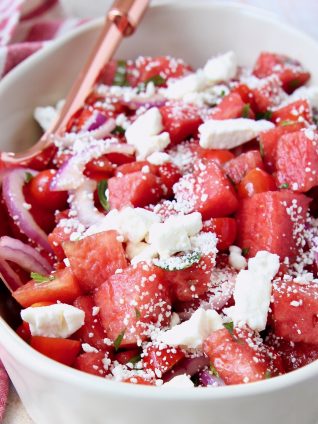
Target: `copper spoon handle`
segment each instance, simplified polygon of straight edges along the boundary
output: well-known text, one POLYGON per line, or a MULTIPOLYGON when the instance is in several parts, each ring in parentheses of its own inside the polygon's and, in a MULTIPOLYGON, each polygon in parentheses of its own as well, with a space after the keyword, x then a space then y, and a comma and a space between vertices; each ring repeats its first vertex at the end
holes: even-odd
POLYGON ((25 152, 17 153, 6 153, 4 152, 0 155, 2 160, 13 164, 30 159, 49 146, 52 142, 52 135, 62 133, 70 119, 74 114, 84 103, 104 64, 106 64, 113 56, 118 47, 120 42, 124 36, 128 36, 132 34, 142 18, 150 1, 148 0, 115 0, 107 15, 105 23, 95 46, 87 61, 73 85, 67 97, 64 105, 58 117, 49 130, 44 133, 38 142, 25 152))

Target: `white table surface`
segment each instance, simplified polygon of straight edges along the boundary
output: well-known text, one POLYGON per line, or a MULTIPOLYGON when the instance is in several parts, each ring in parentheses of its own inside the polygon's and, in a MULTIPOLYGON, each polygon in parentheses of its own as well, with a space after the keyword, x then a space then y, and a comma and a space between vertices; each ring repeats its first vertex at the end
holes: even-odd
MULTIPOLYGON (((236 0, 237 3, 251 4, 276 13, 283 20, 307 32, 318 39, 318 0, 241 0, 236 0)), ((32 424, 32 420, 28 416, 13 387, 11 387, 7 410, 2 424, 32 424)), ((108 0, 94 0, 94 11, 89 5, 90 3, 84 0, 62 0, 67 7, 67 12, 81 16, 89 16, 91 17, 105 9, 105 4, 110 3, 108 0)), ((225 2, 234 0, 221 0, 225 2)))

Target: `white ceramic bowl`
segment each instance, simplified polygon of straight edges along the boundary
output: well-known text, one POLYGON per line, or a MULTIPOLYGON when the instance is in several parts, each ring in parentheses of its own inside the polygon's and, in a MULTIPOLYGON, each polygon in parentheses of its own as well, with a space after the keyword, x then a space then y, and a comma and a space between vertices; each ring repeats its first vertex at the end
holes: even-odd
MULTIPOLYGON (((199 422, 221 424, 316 424, 318 415, 318 361, 292 373, 262 382, 239 386, 231 386, 215 389, 166 389, 117 383, 82 373, 54 362, 31 349, 11 329, 4 319, 0 319, 0 355, 19 394, 30 415, 37 424, 150 424, 191 424, 199 422)), ((169 54, 182 57, 195 66, 203 64, 211 55, 231 49, 237 52, 240 63, 251 65, 261 50, 269 50, 285 53, 299 59, 313 74, 313 80, 318 82, 318 46, 312 39, 278 22, 271 15, 263 14, 255 8, 196 1, 157 6, 150 8, 136 36, 124 42, 118 56, 132 58, 140 54, 169 54)), ((33 56, 9 74, 0 84, 0 150, 19 148, 32 142, 38 134, 31 118, 34 106, 51 104, 63 97, 93 42, 101 25, 101 20, 83 27, 76 32, 33 56)))

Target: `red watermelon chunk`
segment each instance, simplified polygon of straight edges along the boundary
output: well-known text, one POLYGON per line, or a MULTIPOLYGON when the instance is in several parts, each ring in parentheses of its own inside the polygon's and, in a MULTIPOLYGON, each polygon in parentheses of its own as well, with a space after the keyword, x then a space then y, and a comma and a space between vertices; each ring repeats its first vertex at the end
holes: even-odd
POLYGON ((173 58, 168 56, 160 56, 156 57, 141 57, 137 58, 136 63, 136 67, 140 74, 139 78, 139 82, 146 82, 150 79, 159 76, 166 81, 170 78, 178 78, 183 76, 191 71, 191 67, 182 60, 173 58))
POLYGON ((172 347, 162 348, 154 345, 150 345, 144 350, 143 355, 143 364, 145 369, 150 370, 156 373, 161 375, 165 373, 175 366, 178 362, 184 358, 185 356, 181 349, 172 347))
POLYGON ((294 193, 287 191, 275 192, 273 191, 254 194, 251 198, 242 199, 239 212, 237 216, 238 226, 238 243, 241 248, 248 249, 248 257, 254 257, 258 251, 263 250, 278 254, 283 261, 286 256, 293 262, 296 258, 299 246, 301 234, 296 231, 304 225, 310 199, 303 195, 294 193))
POLYGON ((283 371, 282 366, 279 360, 273 352, 270 353, 260 338, 255 336, 252 331, 242 330, 235 329, 232 335, 227 329, 222 329, 214 332, 206 339, 203 345, 203 349, 221 378, 228 385, 247 383, 262 380, 279 374, 283 371), (269 352, 274 359, 269 356, 269 352))
POLYGON ((314 344, 318 345, 318 285, 315 283, 308 283, 302 284, 284 281, 280 281, 273 285, 271 310, 272 308, 272 318, 275 334, 293 342, 300 342, 314 344))
POLYGON ((257 168, 264 169, 264 166, 260 152, 256 150, 252 150, 245 153, 240 154, 240 155, 224 164, 224 169, 231 180, 236 184, 238 184, 250 170, 257 168))
POLYGON ((117 239, 118 235, 116 231, 107 231, 89 236, 77 241, 69 242, 64 243, 63 247, 72 269, 82 288, 86 291, 90 291, 98 287, 119 269, 123 269, 127 267, 127 262, 122 244, 117 239))
POLYGON ((134 345, 141 340, 147 340, 154 325, 163 327, 169 323, 171 304, 168 285, 163 276, 163 272, 159 268, 141 263, 134 267, 132 266, 119 273, 112 275, 97 291, 95 297, 96 304, 100 307, 100 315, 102 324, 109 338, 113 341, 117 341, 121 339, 120 346, 123 347, 134 345))
POLYGON ((160 177, 162 183, 165 196, 165 197, 169 197, 173 196, 173 185, 179 181, 181 177, 182 176, 178 167, 172 163, 168 162, 158 166, 158 170, 157 172, 160 177))
POLYGON ((259 113, 264 113, 276 106, 279 105, 285 96, 285 94, 281 87, 281 83, 279 79, 275 74, 259 81, 256 88, 252 88, 253 98, 256 110, 259 113))
POLYGON ((74 368, 87 373, 98 376, 104 377, 110 373, 107 369, 106 371, 103 361, 105 358, 105 352, 87 352, 82 354, 77 357, 74 364, 74 368))
POLYGON ((263 78, 275 74, 278 76, 286 93, 292 93, 297 88, 305 84, 310 79, 310 73, 305 70, 299 61, 290 58, 284 55, 267 52, 262 52, 259 56, 253 70, 253 74, 259 78, 263 78))
POLYGON ((196 106, 177 103, 169 103, 164 106, 160 108, 164 130, 169 132, 170 135, 171 145, 177 144, 191 136, 197 135, 199 125, 203 122, 201 117, 199 113, 199 110, 196 106))
POLYGON ((91 296, 80 296, 74 301, 73 305, 78 308, 85 312, 85 319, 84 324, 76 333, 76 338, 80 340, 83 343, 87 343, 96 349, 104 351, 109 350, 109 348, 104 342, 104 340, 107 336, 102 326, 101 325, 99 316, 98 309, 96 309, 95 304, 91 296))
POLYGON ((308 101, 304 99, 300 99, 286 105, 277 109, 273 112, 270 120, 278 125, 283 125, 291 123, 291 122, 312 123, 312 114, 310 105, 308 101))
POLYGON ((156 203, 160 198, 162 194, 162 189, 160 185, 160 179, 151 173, 145 173, 140 171, 138 172, 133 172, 123 176, 110 178, 108 181, 109 201, 112 209, 120 209, 126 206, 143 207, 152 203, 156 203))
POLYGON ((218 107, 214 108, 209 116, 209 119, 223 120, 228 119, 242 118, 247 118, 254 119, 255 115, 251 108, 249 104, 244 102, 239 94, 235 92, 232 92, 225 96, 222 100, 217 106, 218 107))
POLYGON ((185 207, 188 213, 195 211, 201 212, 203 219, 208 219, 214 217, 220 217, 229 215, 235 212, 238 207, 238 201, 234 190, 230 182, 223 171, 215 161, 198 161, 192 174, 188 174, 182 177, 174 187, 175 195, 177 202, 185 207))
POLYGON ((310 129, 296 132, 284 135, 279 139, 276 152, 276 165, 278 185, 288 185, 289 188, 295 191, 306 192, 318 185, 318 136, 317 132, 310 129))
POLYGON ((297 131, 304 127, 304 124, 300 122, 294 122, 296 123, 291 122, 289 125, 279 126, 262 133, 259 135, 260 151, 262 152, 263 158, 265 164, 267 169, 271 172, 275 172, 276 155, 276 151, 278 142, 281 136, 290 133, 297 131))

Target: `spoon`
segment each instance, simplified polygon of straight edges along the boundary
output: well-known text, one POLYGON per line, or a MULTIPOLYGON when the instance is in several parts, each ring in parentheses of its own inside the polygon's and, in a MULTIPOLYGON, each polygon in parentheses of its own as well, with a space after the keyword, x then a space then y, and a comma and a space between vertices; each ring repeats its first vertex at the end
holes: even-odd
POLYGON ((0 152, 0 160, 9 165, 19 164, 30 160, 36 156, 52 144, 54 136, 63 133, 69 120, 74 114, 84 103, 103 66, 112 58, 123 38, 132 34, 141 20, 149 4, 149 0, 115 0, 107 13, 106 20, 99 37, 86 63, 79 74, 72 87, 67 97, 64 105, 58 117, 52 125, 42 136, 38 142, 29 149, 21 153, 5 152, 0 152))

